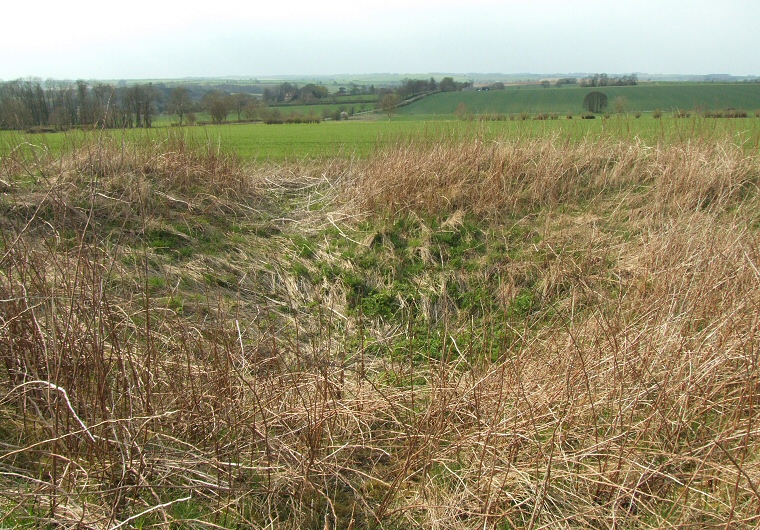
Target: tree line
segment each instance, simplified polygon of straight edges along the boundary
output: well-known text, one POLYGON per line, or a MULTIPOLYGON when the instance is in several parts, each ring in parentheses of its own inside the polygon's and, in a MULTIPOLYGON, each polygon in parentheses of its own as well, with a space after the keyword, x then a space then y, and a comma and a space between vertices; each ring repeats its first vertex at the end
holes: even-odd
POLYGON ((581 79, 579 84, 583 87, 594 87, 617 86, 632 86, 637 85, 638 81, 636 73, 622 76, 610 76, 604 73, 590 75, 581 79))
MULTIPOLYGON (((301 86, 287 82, 264 88, 260 96, 249 93, 255 86, 230 87, 233 92, 215 87, 204 90, 198 86, 178 86, 171 88, 162 83, 114 84, 100 82, 45 80, 31 78, 0 82, 0 129, 23 129, 46 128, 61 130, 78 127, 101 128, 120 128, 151 127, 155 116, 164 112, 177 116, 180 125, 195 123, 197 113, 206 111, 214 123, 223 123, 232 112, 239 120, 257 120, 277 122, 276 110, 267 107, 291 103, 303 105, 338 102, 341 96, 368 96, 367 104, 377 100, 379 109, 385 112, 391 111, 401 102, 427 93, 455 91, 471 86, 471 82, 457 82, 450 76, 437 81, 432 77, 428 79, 405 79, 397 86, 376 87, 351 83, 332 92, 325 85, 312 83, 301 86)), ((334 119, 341 119, 337 116, 328 115, 334 119)))
POLYGON ((74 82, 49 80, 44 83, 35 79, 27 79, 0 83, 0 129, 19 129, 35 127, 53 127, 60 129, 83 126, 115 128, 150 127, 156 112, 156 104, 161 100, 161 92, 150 83, 118 87, 110 84, 102 83, 90 84, 81 80, 74 82))
POLYGON ((0 129, 16 129, 53 128, 59 130, 81 127, 98 128, 134 128, 151 127, 155 116, 164 112, 177 115, 180 122, 195 122, 195 113, 207 111, 213 121, 219 123, 225 120, 230 113, 236 113, 238 120, 258 118, 262 104, 261 99, 244 92, 231 93, 221 89, 200 90, 196 87, 189 88, 182 86, 170 88, 163 84, 144 83, 115 85, 101 82, 42 80, 34 78, 0 82, 0 129))
POLYGON ((378 91, 374 85, 359 85, 353 82, 349 83, 347 87, 339 87, 337 91, 333 93, 325 86, 321 84, 309 83, 301 87, 296 84, 286 82, 272 87, 268 87, 263 90, 262 98, 265 102, 272 103, 279 103, 296 102, 303 104, 319 103, 330 97, 366 95, 376 95, 378 91))

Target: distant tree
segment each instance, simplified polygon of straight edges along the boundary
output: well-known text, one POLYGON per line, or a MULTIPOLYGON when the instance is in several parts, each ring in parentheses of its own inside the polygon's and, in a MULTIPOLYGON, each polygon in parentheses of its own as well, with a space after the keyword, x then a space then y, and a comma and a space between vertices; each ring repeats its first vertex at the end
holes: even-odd
POLYGON ((116 90, 114 86, 102 83, 97 83, 92 88, 91 93, 94 121, 100 126, 104 128, 113 128, 115 125, 115 113, 112 108, 115 101, 116 90))
POLYGON ((206 110, 211 116, 213 123, 220 124, 226 120, 231 108, 229 94, 222 91, 210 91, 203 95, 203 105, 206 110))
POLYGON ((396 112, 400 99, 398 95, 394 93, 388 93, 383 96, 380 101, 380 108, 384 113, 388 115, 389 121, 390 121, 392 114, 396 112))
MULTIPOLYGON (((93 114, 91 106, 91 102, 89 96, 89 84, 83 80, 76 80, 76 92, 79 120, 80 124, 93 124, 93 114)), ((139 85, 135 85, 133 93, 137 93, 135 91, 139 85)), ((138 122, 138 128, 140 125, 138 122)))
POLYGON ((263 110, 264 106, 263 102, 255 98, 252 98, 243 110, 244 116, 249 120, 254 120, 260 118, 263 110))
POLYGON ((329 95, 329 91, 326 86, 317 85, 312 83, 306 85, 300 89, 299 94, 299 98, 306 101, 310 99, 314 99, 318 100, 326 97, 329 95))
POLYGON ((270 124, 280 124, 284 122, 284 118, 283 118, 281 110, 278 108, 273 108, 267 110, 264 114, 263 119, 265 123, 270 124))
POLYGON ((603 93, 598 91, 592 91, 585 96, 583 103, 583 108, 589 111, 594 113, 598 113, 602 112, 606 108, 608 104, 608 100, 607 96, 603 93))
POLYGON ((21 129, 32 124, 32 114, 22 100, 14 98, 8 98, 3 100, 2 108, 0 108, 0 127, 10 129, 21 129))
POLYGON ((285 82, 277 87, 276 94, 276 100, 279 102, 286 102, 291 100, 297 97, 299 90, 297 85, 294 85, 288 82, 285 82))
POLYGON ((401 84, 401 85, 397 90, 397 92, 401 98, 408 98, 423 93, 428 92, 430 89, 429 81, 420 79, 404 79, 401 84))
MULTIPOLYGON (((138 84, 121 88, 122 110, 123 116, 122 123, 124 127, 144 127, 149 128, 152 124, 152 117, 155 112, 154 102, 158 99, 158 94, 151 82, 147 84, 138 84)), ((77 93, 81 98, 81 86, 78 81, 77 93)), ((91 123, 86 120, 81 123, 91 123)))
POLYGON ((142 108, 143 123, 143 127, 149 128, 152 127, 152 118, 156 111, 155 105, 160 99, 160 95, 151 82, 141 86, 141 96, 140 104, 142 108))
POLYGON ((635 74, 627 75, 619 77, 615 76, 610 76, 603 73, 601 74, 594 74, 581 79, 580 84, 584 87, 624 86, 630 86, 637 85, 637 75, 635 74))
POLYGON ((439 90, 443 92, 452 91, 457 91, 457 84, 452 77, 444 77, 439 84, 439 90))
POLYGON ((543 88, 549 88, 551 85, 550 81, 546 80, 542 80, 541 83, 540 83, 543 88))
POLYGON ((556 81, 556 86, 568 85, 577 83, 577 78, 561 78, 556 81))
POLYGON ((252 96, 246 93, 236 93, 230 96, 230 100, 231 108, 236 112, 238 121, 241 121, 242 115, 244 110, 252 99, 252 96))
POLYGON ((44 90, 41 84, 41 80, 37 78, 29 78, 22 81, 20 79, 16 85, 17 91, 17 95, 31 115, 31 125, 46 125, 48 121, 49 109, 46 102, 44 90))
POLYGON ((180 86, 170 91, 168 105, 168 111, 172 114, 176 114, 179 119, 179 124, 182 126, 183 118, 191 107, 192 103, 190 95, 190 91, 186 88, 180 86))
POLYGON ((472 86, 472 82, 457 82, 451 77, 444 77, 439 84, 439 90, 443 92, 454 91, 459 91, 466 87, 472 86))

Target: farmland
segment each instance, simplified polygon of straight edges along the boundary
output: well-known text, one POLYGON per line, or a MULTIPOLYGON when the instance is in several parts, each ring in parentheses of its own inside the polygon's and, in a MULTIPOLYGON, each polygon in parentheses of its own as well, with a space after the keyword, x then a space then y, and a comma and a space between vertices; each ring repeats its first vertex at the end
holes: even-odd
MULTIPOLYGON (((439 94, 427 98, 412 106, 399 109, 402 115, 453 115, 460 103, 465 104, 469 111, 476 114, 495 113, 517 114, 524 112, 535 114, 541 112, 568 113, 581 113, 584 96, 593 89, 580 87, 544 88, 533 86, 519 86, 484 92, 455 92, 439 94)), ((760 107, 760 84, 733 84, 729 85, 681 83, 660 85, 648 84, 626 87, 605 87, 598 89, 605 93, 611 102, 618 97, 623 97, 627 100, 626 111, 650 112, 658 108, 667 112, 679 110, 739 108, 737 109, 754 110, 760 107)))
POLYGON ((129 140, 165 141, 168 137, 180 135, 195 143, 209 144, 221 151, 238 156, 242 161, 277 162, 296 159, 369 157, 379 147, 412 140, 428 142, 476 136, 488 141, 550 137, 577 142, 595 138, 640 139, 649 142, 666 141, 684 141, 695 136, 710 138, 734 137, 737 143, 755 147, 760 144, 760 120, 756 118, 738 119, 707 119, 697 116, 677 120, 669 116, 657 120, 647 115, 637 118, 630 114, 595 120, 567 119, 563 116, 553 120, 518 119, 501 121, 443 119, 422 119, 418 116, 406 115, 369 121, 355 120, 306 124, 269 125, 254 123, 188 127, 179 129, 163 128, 89 132, 75 131, 63 133, 28 135, 0 131, 0 153, 6 153, 16 145, 23 149, 50 150, 54 152, 81 144, 103 136, 129 140))
MULTIPOLYGON (((604 119, 450 119, 460 102, 479 112, 533 112, 530 101, 552 94, 535 112, 580 112, 581 89, 518 89, 484 93, 445 93, 425 98, 388 119, 278 125, 250 124, 0 135, 0 360, 0 494, 0 526, 35 528, 48 523, 81 528, 414 528, 568 528, 757 527, 760 471, 758 407, 760 304, 760 118, 720 119, 623 114, 604 119)), ((632 110, 667 101, 653 86, 625 93, 632 110)), ((734 103, 752 103, 753 86, 737 86, 734 103)), ((709 86, 677 101, 703 101, 709 86)))

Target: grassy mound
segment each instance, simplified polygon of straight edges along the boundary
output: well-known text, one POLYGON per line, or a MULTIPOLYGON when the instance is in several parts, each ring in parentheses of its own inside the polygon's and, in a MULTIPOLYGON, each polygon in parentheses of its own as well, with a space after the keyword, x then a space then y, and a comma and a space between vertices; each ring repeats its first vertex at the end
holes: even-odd
POLYGON ((247 166, 209 146, 174 139, 121 143, 106 139, 68 149, 59 156, 22 156, 17 150, 2 158, 0 289, 0 407, 6 420, 0 426, 0 523, 9 526, 121 527, 500 528, 581 527, 756 527, 758 521, 758 330, 760 326, 760 256, 758 242, 760 157, 727 141, 652 144, 635 141, 558 142, 551 138, 490 142, 468 139, 383 146, 371 158, 247 166))

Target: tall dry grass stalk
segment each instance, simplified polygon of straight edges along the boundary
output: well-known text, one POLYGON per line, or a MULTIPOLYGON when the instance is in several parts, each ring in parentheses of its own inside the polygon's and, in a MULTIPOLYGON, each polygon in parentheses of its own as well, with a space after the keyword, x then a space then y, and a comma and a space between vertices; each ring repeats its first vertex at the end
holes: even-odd
POLYGON ((644 143, 595 138, 577 142, 556 137, 497 141, 470 140, 430 144, 410 142, 379 150, 362 170, 348 193, 354 197, 357 209, 393 213, 411 210, 430 214, 463 210, 485 217, 490 217, 592 200, 598 196, 641 186, 656 188, 655 199, 660 207, 670 206, 688 210, 697 206, 723 208, 727 201, 738 198, 747 190, 754 191, 757 184, 758 169, 757 160, 729 141, 717 142, 698 139, 683 143, 649 146, 644 143))
MULTIPOLYGON (((752 528, 760 522, 760 460, 758 456, 758 332, 760 328, 760 279, 757 228, 758 157, 723 143, 646 146, 638 143, 555 145, 548 139, 511 144, 454 143, 423 148, 404 146, 380 152, 369 162, 325 168, 286 166, 245 170, 213 153, 168 146, 93 145, 65 154, 61 160, 5 165, 10 188, 2 200, 3 247, 0 262, 0 405, 5 419, 0 426, 0 525, 43 524, 83 528, 169 527, 386 528, 752 528), (323 291, 294 276, 278 248, 265 245, 284 236, 255 234, 212 263, 237 268, 237 280, 213 288, 191 283, 202 256, 164 262, 145 245, 146 227, 194 215, 225 215, 265 224, 252 210, 276 212, 287 197, 308 205, 320 179, 338 199, 344 214, 374 217, 411 211, 423 216, 469 212, 486 223, 531 216, 545 237, 526 246, 522 263, 504 256, 483 273, 500 278, 504 289, 528 267, 544 304, 522 324, 499 313, 490 317, 512 333, 494 358, 471 351, 494 338, 462 343, 459 330, 443 328, 442 352, 420 352, 416 328, 401 322, 389 332, 407 339, 408 351, 372 356, 366 348, 372 323, 347 312, 339 292, 326 305, 323 291), (149 279, 177 273, 201 293, 196 312, 182 312, 158 299, 149 279)), ((307 212, 282 214, 313 230, 330 212, 307 212)))

